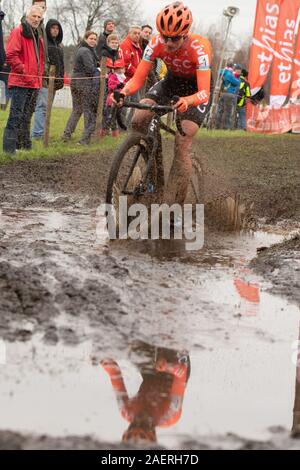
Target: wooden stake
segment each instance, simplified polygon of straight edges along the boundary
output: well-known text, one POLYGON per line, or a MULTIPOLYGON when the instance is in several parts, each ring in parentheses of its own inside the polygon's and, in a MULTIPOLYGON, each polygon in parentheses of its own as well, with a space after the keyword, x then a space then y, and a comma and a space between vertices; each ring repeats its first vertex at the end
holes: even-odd
POLYGON ((44 147, 48 147, 49 143, 50 126, 51 120, 51 114, 54 97, 54 92, 55 76, 56 68, 53 64, 50 67, 49 77, 48 96, 46 114, 45 128, 44 139, 44 147))
POLYGON ((100 68, 101 69, 100 76, 100 89, 98 105, 97 112, 96 123, 94 135, 94 139, 98 138, 100 133, 103 116, 104 101, 105 97, 106 82, 107 68, 106 66, 107 58, 102 56, 100 68))

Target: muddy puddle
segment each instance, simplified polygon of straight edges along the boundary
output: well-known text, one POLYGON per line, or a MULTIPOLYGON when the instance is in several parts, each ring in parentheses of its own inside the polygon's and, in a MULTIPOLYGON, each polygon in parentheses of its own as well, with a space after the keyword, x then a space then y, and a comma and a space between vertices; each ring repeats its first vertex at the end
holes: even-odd
POLYGON ((299 331, 299 309, 282 298, 267 293, 268 284, 248 268, 249 261, 255 257, 258 249, 280 242, 293 231, 293 227, 232 234, 205 233, 205 247, 197 252, 187 252, 183 241, 116 241, 109 243, 96 237, 95 210, 67 207, 54 212, 45 206, 21 210, 3 207, 1 216, 0 267, 4 262, 7 275, 0 276, 0 285, 4 300, 0 309, 12 312, 1 326, 2 333, 0 371, 1 430, 60 437, 93 435, 97 440, 115 444, 129 440, 134 433, 141 433, 148 441, 169 448, 181 448, 185 443, 232 433, 246 439, 272 440, 273 430, 279 426, 290 432, 300 421, 300 386, 297 381, 297 362, 299 331), (28 292, 33 290, 36 297, 28 300, 28 292), (20 338, 16 333, 19 329, 27 333, 20 338))

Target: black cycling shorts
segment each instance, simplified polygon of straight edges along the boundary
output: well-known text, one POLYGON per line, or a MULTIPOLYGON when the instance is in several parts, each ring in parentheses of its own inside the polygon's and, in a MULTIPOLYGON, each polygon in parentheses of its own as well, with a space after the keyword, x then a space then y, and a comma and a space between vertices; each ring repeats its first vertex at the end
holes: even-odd
MULTIPOLYGON (((153 100, 160 105, 170 105, 170 102, 173 96, 185 97, 197 93, 198 89, 197 83, 195 79, 188 79, 179 77, 175 77, 168 73, 165 78, 158 82, 146 93, 145 97, 153 100)), ((189 120, 195 123, 200 127, 210 108, 212 95, 211 93, 209 101, 207 105, 202 105, 195 107, 191 107, 184 113, 180 114, 182 120, 189 120)))

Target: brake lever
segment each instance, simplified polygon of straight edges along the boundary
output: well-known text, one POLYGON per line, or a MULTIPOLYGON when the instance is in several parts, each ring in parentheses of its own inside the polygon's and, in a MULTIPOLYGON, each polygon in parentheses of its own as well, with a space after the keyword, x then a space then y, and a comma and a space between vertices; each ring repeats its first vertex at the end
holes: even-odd
POLYGON ((125 99, 125 95, 121 92, 117 90, 116 89, 113 93, 114 98, 117 103, 119 103, 122 98, 124 100, 125 99))

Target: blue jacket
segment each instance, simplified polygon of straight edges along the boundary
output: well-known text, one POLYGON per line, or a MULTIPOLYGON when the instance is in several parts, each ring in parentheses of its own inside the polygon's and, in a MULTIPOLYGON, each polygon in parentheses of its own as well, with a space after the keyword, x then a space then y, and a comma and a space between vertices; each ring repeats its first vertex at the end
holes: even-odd
POLYGON ((220 73, 222 74, 223 78, 223 86, 222 88, 223 92, 234 94, 238 94, 239 89, 240 85, 240 79, 235 78, 234 74, 229 70, 227 69, 222 69, 220 73))

